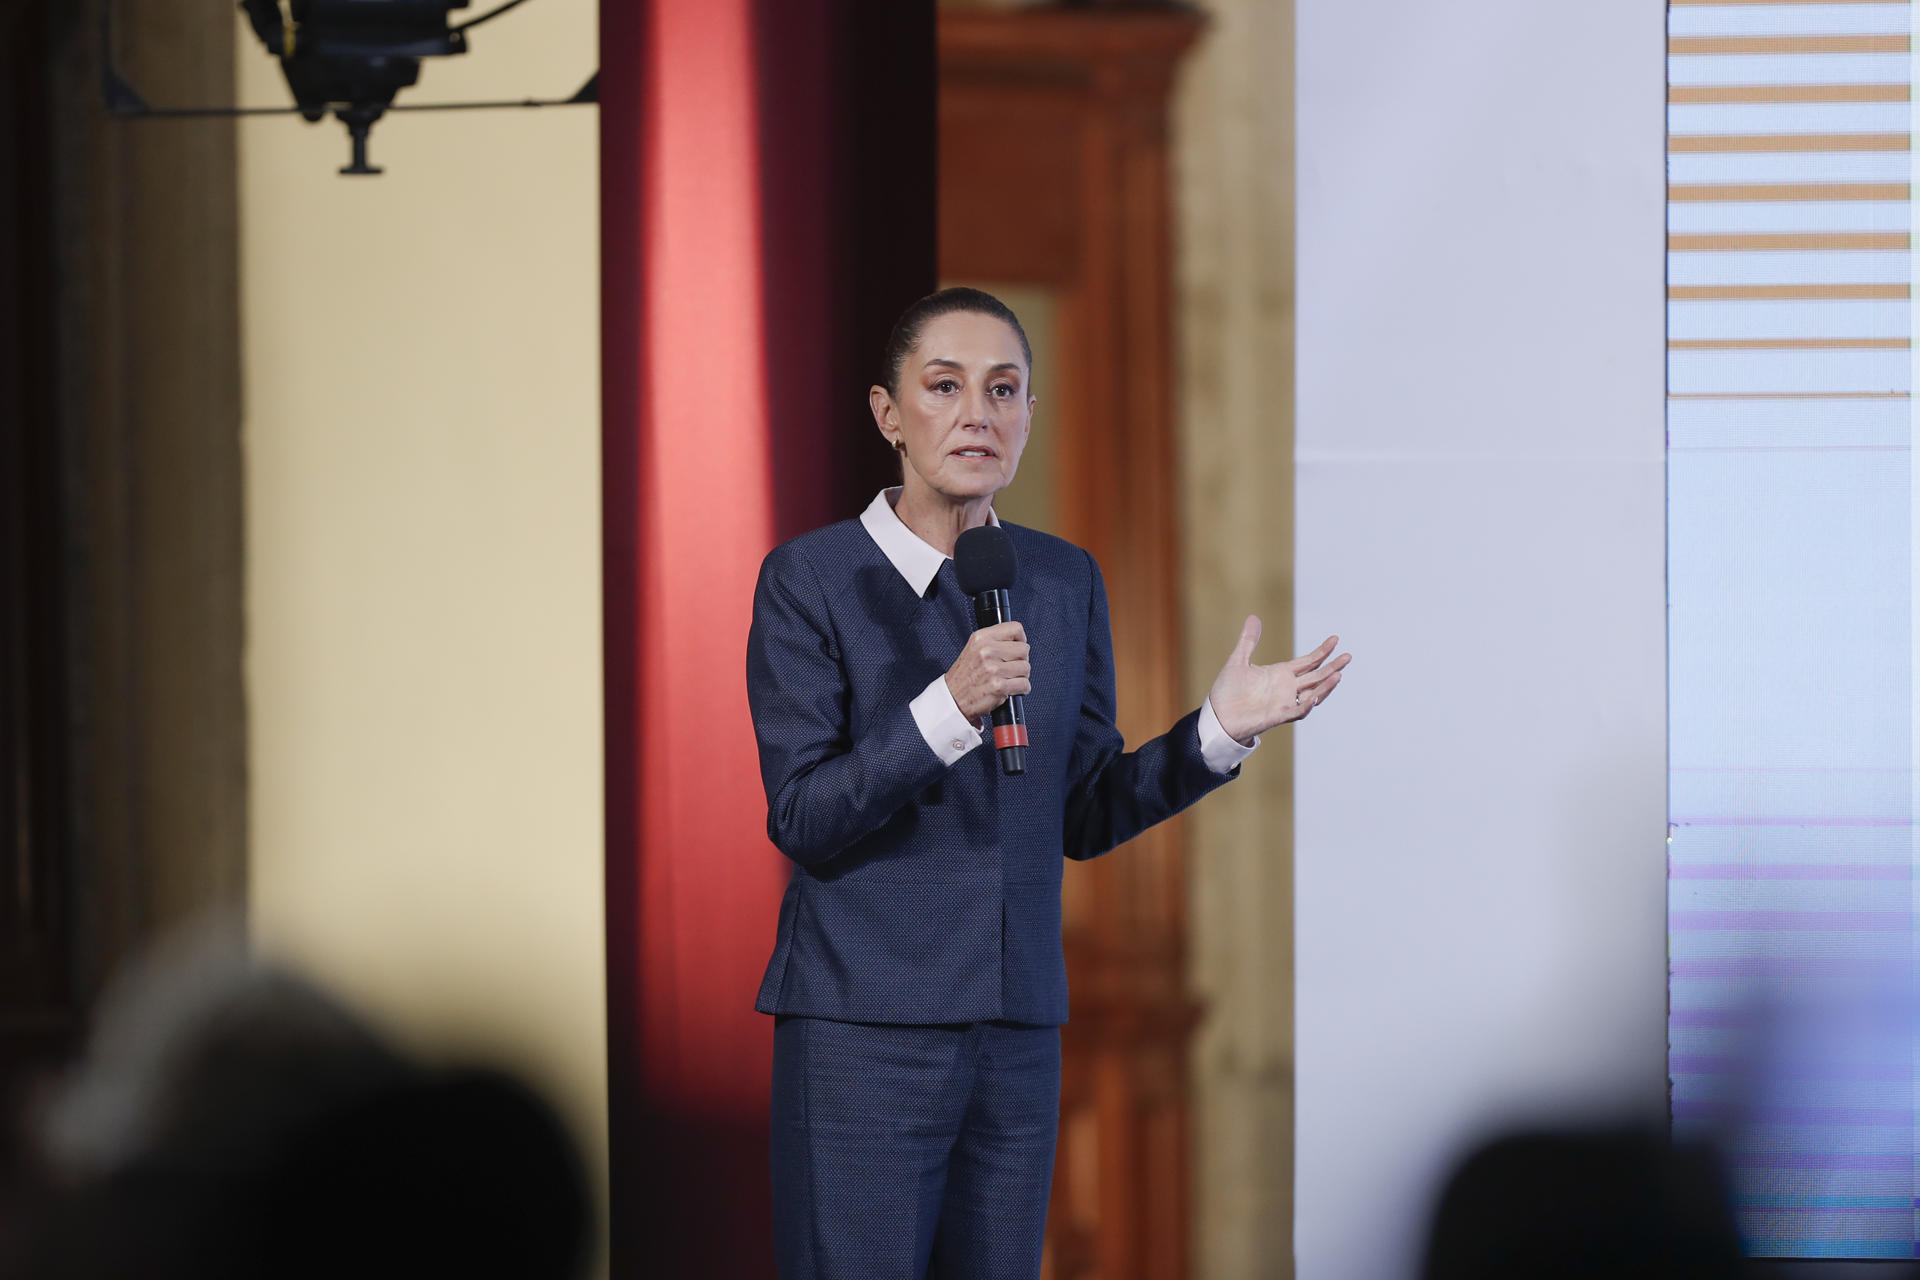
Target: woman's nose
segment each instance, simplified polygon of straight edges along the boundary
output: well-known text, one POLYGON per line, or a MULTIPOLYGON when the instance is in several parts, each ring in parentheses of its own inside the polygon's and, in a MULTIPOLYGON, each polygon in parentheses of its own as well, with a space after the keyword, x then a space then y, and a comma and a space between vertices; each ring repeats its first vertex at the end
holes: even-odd
POLYGON ((989 401, 985 391, 974 390, 967 395, 965 406, 965 421, 968 426, 986 427, 990 424, 991 410, 989 401))

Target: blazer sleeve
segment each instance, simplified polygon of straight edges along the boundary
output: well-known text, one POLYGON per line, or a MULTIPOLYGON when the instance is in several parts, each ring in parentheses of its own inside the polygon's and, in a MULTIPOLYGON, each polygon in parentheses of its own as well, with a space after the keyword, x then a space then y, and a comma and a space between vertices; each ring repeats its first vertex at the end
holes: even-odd
POLYGON ((1065 856, 1082 860, 1097 857, 1187 807, 1212 790, 1239 775, 1239 768, 1223 774, 1210 770, 1202 754, 1198 737, 1199 708, 1183 717, 1168 731, 1128 753, 1116 722, 1115 676, 1108 605, 1101 571, 1089 553, 1091 585, 1087 626, 1086 684, 1075 741, 1069 764, 1063 838, 1065 856))
POLYGON ((747 689, 768 806, 768 835, 777 848, 804 867, 822 863, 871 833, 942 776, 948 768, 924 741, 907 701, 881 714, 856 741, 852 734, 847 669, 815 570, 801 552, 786 544, 772 551, 764 562, 756 588, 747 659, 747 689))

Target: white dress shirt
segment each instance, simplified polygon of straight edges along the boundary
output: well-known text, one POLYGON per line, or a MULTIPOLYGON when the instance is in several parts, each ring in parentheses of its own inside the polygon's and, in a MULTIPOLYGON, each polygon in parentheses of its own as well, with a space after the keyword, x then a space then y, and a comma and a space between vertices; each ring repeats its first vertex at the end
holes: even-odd
MULTIPOLYGON (((860 516, 862 525, 917 596, 923 596, 948 557, 913 533, 899 518, 894 508, 901 491, 898 486, 882 490, 860 516)), ((957 706, 944 676, 936 677, 910 704, 911 713, 928 747, 949 766, 983 742, 982 728, 967 718, 957 706)), ((1250 747, 1235 740, 1221 726, 1209 700, 1203 704, 1197 725, 1203 760, 1214 772, 1227 773, 1239 765, 1259 743, 1257 736, 1250 747)), ((989 510, 988 523, 998 525, 997 516, 989 510)))

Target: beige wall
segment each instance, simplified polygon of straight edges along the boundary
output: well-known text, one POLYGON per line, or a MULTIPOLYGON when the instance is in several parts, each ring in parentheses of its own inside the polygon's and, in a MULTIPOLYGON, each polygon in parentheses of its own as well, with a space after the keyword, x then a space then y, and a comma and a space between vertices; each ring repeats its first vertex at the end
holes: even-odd
MULTIPOLYGON (((1293 653, 1293 0, 1208 0, 1211 28, 1187 65, 1176 107, 1183 570, 1190 697, 1198 701, 1231 647, 1246 612, 1260 613, 1266 630, 1255 659, 1274 662, 1293 653)), ((1293 1064, 1292 733, 1270 733, 1238 782, 1197 807, 1191 817, 1191 956, 1194 990, 1208 1007, 1194 1055, 1196 1275, 1203 1280, 1267 1280, 1292 1274, 1293 1064)))
MULTIPOLYGON (((340 178, 348 146, 341 126, 270 117, 242 123, 239 152, 252 835, 249 874, 252 922, 262 947, 300 963, 409 1043, 433 1051, 480 1051, 527 1072, 563 1105, 598 1171, 605 1167, 596 111, 563 109, 390 116, 374 129, 372 156, 384 177, 340 178)), ((469 56, 426 66, 412 100, 570 95, 597 64, 594 0, 544 0, 474 32, 469 56)), ((285 101, 277 66, 248 34, 238 50, 242 102, 285 101)))

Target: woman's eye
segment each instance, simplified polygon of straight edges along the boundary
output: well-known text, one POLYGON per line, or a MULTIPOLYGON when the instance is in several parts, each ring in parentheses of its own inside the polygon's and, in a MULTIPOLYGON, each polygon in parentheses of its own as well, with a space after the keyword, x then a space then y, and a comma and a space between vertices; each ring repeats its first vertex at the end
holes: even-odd
POLYGON ((1015 388, 1007 384, 1001 384, 995 386, 992 390, 992 394, 999 398, 1005 399, 1012 398, 1015 392, 1015 388))
POLYGON ((957 383, 950 379, 942 379, 934 384, 933 389, 939 392, 950 392, 957 388, 957 383))

